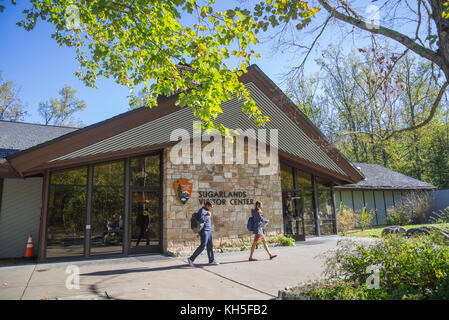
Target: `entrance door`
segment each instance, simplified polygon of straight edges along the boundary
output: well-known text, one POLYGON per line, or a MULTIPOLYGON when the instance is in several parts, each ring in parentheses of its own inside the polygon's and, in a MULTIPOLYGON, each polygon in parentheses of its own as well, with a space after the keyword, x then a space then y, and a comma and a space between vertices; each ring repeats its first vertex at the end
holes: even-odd
POLYGON ((283 206, 284 228, 284 233, 293 237, 297 241, 305 241, 304 220, 304 200, 301 192, 294 191, 296 192, 283 192, 283 206))
POLYGON ((162 247, 161 214, 160 197, 158 192, 150 191, 135 191, 131 190, 130 195, 131 203, 129 221, 129 252, 134 254, 139 253, 160 252, 162 247))

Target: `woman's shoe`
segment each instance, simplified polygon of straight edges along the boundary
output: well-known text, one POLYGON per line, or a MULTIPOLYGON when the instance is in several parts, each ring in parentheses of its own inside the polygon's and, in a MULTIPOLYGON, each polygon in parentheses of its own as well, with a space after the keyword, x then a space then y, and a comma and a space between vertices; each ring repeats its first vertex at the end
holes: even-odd
POLYGON ((274 259, 274 258, 278 256, 276 255, 272 255, 271 257, 270 255, 270 260, 274 259))
POLYGON ((251 258, 250 257, 249 261, 259 261, 257 259, 251 258))

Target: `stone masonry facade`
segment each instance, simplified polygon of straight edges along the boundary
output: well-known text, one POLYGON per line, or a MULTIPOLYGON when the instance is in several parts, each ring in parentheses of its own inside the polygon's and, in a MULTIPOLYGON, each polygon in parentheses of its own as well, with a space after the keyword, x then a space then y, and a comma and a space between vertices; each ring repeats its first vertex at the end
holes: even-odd
MULTIPOLYGON (((234 164, 173 164, 170 160, 170 148, 165 148, 163 158, 163 171, 164 175, 163 188, 163 251, 177 255, 192 253, 200 243, 199 239, 190 228, 190 219, 192 214, 201 208, 200 199, 206 200, 199 194, 206 192, 246 192, 246 199, 253 199, 253 203, 258 200, 263 202, 263 216, 270 221, 264 232, 268 237, 281 234, 283 221, 282 214, 282 198, 279 165, 275 174, 271 175, 259 175, 259 164, 234 164), (174 189, 174 183, 179 179, 188 179, 193 185, 191 198, 183 205, 179 200, 174 189)), ((253 234, 247 230, 246 225, 254 204, 247 204, 233 205, 229 203, 231 198, 226 198, 226 205, 215 204, 211 218, 214 247, 219 247, 231 245, 237 245, 253 240, 253 234)), ((252 200, 244 200, 248 203, 252 200)))

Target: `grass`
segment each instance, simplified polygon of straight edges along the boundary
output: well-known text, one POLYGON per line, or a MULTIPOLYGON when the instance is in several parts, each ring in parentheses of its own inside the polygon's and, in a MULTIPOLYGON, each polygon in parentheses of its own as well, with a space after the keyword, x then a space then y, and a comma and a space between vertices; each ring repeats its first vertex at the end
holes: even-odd
MULTIPOLYGON (((371 237, 376 238, 381 236, 382 230, 388 225, 384 225, 382 226, 378 226, 367 229, 363 231, 359 229, 352 230, 347 232, 344 236, 351 237, 371 237)), ((410 225, 406 225, 402 226, 403 228, 407 230, 411 228, 419 227, 424 226, 434 226, 439 228, 444 229, 449 231, 449 223, 443 223, 441 224, 426 224, 410 225)), ((343 235, 340 231, 339 235, 343 237, 343 235)))

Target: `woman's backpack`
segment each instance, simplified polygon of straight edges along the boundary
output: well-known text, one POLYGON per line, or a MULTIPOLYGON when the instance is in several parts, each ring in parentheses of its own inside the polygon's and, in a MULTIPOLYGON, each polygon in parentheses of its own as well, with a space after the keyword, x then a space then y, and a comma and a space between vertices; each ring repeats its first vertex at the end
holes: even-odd
POLYGON ((250 231, 253 232, 254 230, 254 218, 251 216, 248 220, 247 224, 247 228, 249 232, 250 231))
POLYGON ((203 228, 205 223, 200 223, 197 217, 198 212, 196 212, 192 214, 191 221, 191 228, 194 233, 199 233, 203 228))

